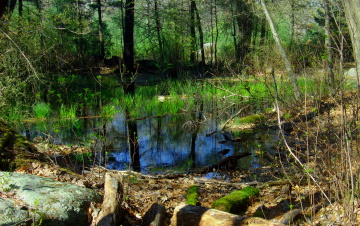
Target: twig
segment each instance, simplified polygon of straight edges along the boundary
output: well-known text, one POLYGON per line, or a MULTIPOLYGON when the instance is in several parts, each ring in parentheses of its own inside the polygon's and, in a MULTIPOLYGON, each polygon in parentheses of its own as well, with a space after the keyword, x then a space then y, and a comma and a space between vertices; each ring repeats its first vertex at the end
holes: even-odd
POLYGON ((327 200, 331 206, 333 206, 329 197, 328 197, 323 189, 313 176, 309 173, 310 171, 308 167, 304 165, 301 161, 295 154, 291 149, 291 148, 288 144, 283 131, 282 128, 280 112, 278 101, 278 91, 277 87, 276 80, 274 73, 272 73, 273 78, 276 92, 275 105, 277 113, 278 125, 282 138, 286 147, 286 148, 290 154, 295 160, 304 170, 307 175, 314 183, 316 185, 327 200))
POLYGON ((25 59, 32 71, 34 72, 34 76, 41 82, 41 81, 37 75, 37 72, 36 71, 29 60, 26 56, 22 51, 21 49, 9 35, 1 29, 0 30, 3 34, 4 32, 4 34, 15 46, 17 48, 21 54, 25 59))

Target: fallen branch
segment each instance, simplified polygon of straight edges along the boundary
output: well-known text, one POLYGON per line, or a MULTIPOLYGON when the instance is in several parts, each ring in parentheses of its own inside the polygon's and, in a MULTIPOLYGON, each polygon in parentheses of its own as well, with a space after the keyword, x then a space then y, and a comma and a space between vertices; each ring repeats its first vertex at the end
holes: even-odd
POLYGON ((217 170, 224 166, 230 162, 234 160, 237 160, 244 157, 251 155, 251 153, 249 152, 245 152, 237 154, 230 156, 222 160, 216 164, 211 166, 207 166, 201 169, 194 172, 193 173, 201 174, 209 172, 213 170, 213 169, 217 170))

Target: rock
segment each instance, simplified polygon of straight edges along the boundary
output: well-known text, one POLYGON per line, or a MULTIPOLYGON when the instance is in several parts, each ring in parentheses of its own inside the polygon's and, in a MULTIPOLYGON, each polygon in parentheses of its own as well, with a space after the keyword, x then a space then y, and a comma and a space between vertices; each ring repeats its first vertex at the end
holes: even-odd
POLYGON ((241 216, 217 210, 199 206, 187 205, 183 204, 175 208, 173 216, 171 220, 171 226, 233 226, 243 226, 247 225, 252 226, 284 226, 283 224, 275 223, 261 218, 255 217, 245 218, 241 216))
MULTIPOLYGON (((11 194, 14 199, 23 201, 29 210, 37 213, 42 219, 41 225, 88 225, 88 220, 87 211, 91 202, 97 203, 101 202, 101 196, 93 190, 66 183, 59 182, 51 179, 33 175, 4 172, 0 172, 0 178, 2 182, 0 185, 0 192, 6 194, 11 194)), ((14 216, 9 216, 9 218, 19 219, 16 216, 20 216, 18 212, 14 211, 14 216)), ((4 225, 4 218, 0 218, 0 225, 4 225)), ((9 225, 15 224, 17 222, 14 222, 9 225)))
POLYGON ((171 226, 217 226, 240 225, 244 218, 238 215, 232 214, 225 212, 200 206, 186 205, 182 204, 175 208, 173 216, 171 219, 171 226))
POLYGON ((149 209, 146 213, 143 218, 142 226, 160 226, 164 225, 165 215, 165 206, 162 205, 157 203, 154 203, 149 209))
POLYGON ((40 159, 43 163, 48 161, 45 155, 37 151, 37 150, 33 144, 23 136, 17 133, 7 125, 4 121, 0 119, 0 170, 8 171, 12 171, 20 166, 29 166, 33 162, 40 159))
POLYGON ((347 77, 356 77, 357 73, 356 72, 356 68, 352 68, 350 69, 344 73, 344 76, 347 77))
MULTIPOLYGON (((18 225, 21 223, 27 223, 29 220, 31 223, 31 217, 33 216, 29 211, 20 209, 20 206, 18 209, 14 204, 14 203, 9 200, 1 199, 0 197, 0 224, 3 225, 18 225)), ((39 218, 39 215, 36 217, 39 218)))

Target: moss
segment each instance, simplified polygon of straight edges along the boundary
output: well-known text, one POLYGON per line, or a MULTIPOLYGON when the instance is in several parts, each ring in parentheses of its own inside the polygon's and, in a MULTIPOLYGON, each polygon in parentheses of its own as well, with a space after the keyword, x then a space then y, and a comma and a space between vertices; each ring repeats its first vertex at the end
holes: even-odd
POLYGON ((245 123, 255 123, 263 121, 267 120, 265 119, 267 118, 263 115, 255 114, 253 115, 252 115, 240 118, 236 120, 236 123, 242 124, 245 123))
POLYGON ((192 185, 192 187, 191 185, 187 191, 186 199, 187 203, 187 204, 192 205, 197 205, 198 203, 198 186, 194 185, 192 185))
POLYGON ((216 201, 211 204, 211 208, 212 208, 227 212, 237 214, 240 212, 245 210, 248 204, 249 198, 253 196, 255 196, 261 191, 257 188, 251 187, 247 187, 243 189, 238 191, 235 191, 228 195, 223 197, 216 201))
POLYGON ((23 136, 17 133, 13 130, 4 122, 0 120, 0 170, 9 171, 13 171, 18 167, 27 166, 38 159, 39 160, 46 161, 46 157, 42 154, 38 152, 34 145, 23 136))

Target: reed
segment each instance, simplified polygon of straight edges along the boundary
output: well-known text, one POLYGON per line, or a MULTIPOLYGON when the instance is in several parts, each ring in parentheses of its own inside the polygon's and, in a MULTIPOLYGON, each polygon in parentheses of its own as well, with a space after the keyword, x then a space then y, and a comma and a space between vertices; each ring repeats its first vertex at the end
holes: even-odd
POLYGON ((35 103, 32 107, 33 112, 35 117, 41 119, 47 118, 50 114, 51 113, 51 109, 50 104, 42 102, 35 103))

